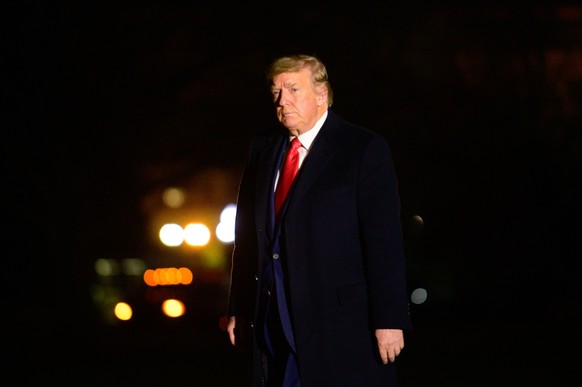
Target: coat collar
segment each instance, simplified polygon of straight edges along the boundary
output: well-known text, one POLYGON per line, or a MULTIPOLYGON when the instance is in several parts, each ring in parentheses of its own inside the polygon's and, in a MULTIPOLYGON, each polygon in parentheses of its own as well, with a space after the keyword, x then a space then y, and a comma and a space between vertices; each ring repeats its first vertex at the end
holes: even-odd
MULTIPOLYGON (((288 135, 284 129, 279 128, 270 134, 262 137, 257 145, 258 166, 256 184, 256 199, 255 203, 257 226, 265 225, 272 235, 274 228, 274 183, 276 174, 281 162, 284 150, 288 142, 288 135)), ((299 202, 323 171, 325 167, 334 154, 334 132, 340 121, 339 115, 328 109, 328 116, 314 140, 308 155, 303 164, 297 176, 291 192, 287 206, 287 212, 293 208, 293 204, 299 202)))
POLYGON ((303 164, 298 174, 290 195, 287 211, 292 210, 294 203, 299 202, 323 171, 326 166, 335 153, 333 143, 334 129, 338 123, 338 116, 334 114, 331 110, 328 110, 328 117, 314 140, 308 155, 303 164))

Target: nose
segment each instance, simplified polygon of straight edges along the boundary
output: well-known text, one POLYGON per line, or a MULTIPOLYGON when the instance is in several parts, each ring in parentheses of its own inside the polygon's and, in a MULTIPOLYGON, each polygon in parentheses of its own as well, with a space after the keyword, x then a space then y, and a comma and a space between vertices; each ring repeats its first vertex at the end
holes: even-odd
POLYGON ((278 98, 275 103, 279 106, 285 106, 286 104, 287 96, 286 98, 287 92, 283 90, 282 89, 279 93, 278 98))

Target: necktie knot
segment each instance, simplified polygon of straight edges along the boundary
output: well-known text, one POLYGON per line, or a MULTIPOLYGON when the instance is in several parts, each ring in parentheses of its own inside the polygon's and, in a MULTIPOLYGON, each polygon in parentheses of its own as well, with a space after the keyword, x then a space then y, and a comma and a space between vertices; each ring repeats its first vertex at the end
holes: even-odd
POLYGON ((296 137, 291 141, 290 152, 294 151, 292 152, 294 152, 298 150, 302 145, 298 137, 296 137))

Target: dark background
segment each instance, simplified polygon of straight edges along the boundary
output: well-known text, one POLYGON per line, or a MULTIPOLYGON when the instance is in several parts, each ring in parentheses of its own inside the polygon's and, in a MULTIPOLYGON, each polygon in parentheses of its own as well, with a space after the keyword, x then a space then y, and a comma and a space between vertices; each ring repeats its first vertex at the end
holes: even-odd
POLYGON ((335 95, 334 110, 349 120, 382 133, 390 142, 399 176, 410 288, 426 287, 428 302, 410 307, 415 327, 407 336, 407 347, 398 360, 403 387, 432 386, 565 386, 577 367, 575 354, 579 347, 580 295, 579 260, 582 135, 582 7, 574 3, 482 6, 373 5, 286 4, 166 2, 28 2, 2 6, 2 143, 3 305, 12 385, 131 386, 244 386, 244 366, 216 322, 226 301, 220 289, 201 289, 213 301, 206 314, 179 324, 152 323, 110 327, 101 322, 90 295, 96 257, 141 256, 153 249, 147 240, 147 217, 140 203, 152 191, 213 168, 231 171, 237 178, 253 134, 273 119, 263 76, 266 65, 277 56, 292 53, 316 54, 326 63, 335 95), (409 221, 416 214, 425 220, 421 230, 409 221), (179 349, 168 351, 167 342, 179 343, 179 349))

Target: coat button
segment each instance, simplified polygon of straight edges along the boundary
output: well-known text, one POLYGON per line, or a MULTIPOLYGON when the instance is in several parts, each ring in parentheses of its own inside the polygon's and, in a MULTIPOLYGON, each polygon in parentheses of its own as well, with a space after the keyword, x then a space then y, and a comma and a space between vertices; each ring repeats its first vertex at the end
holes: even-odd
POLYGON ((254 277, 255 281, 258 281, 259 279, 258 275, 256 273, 254 277))
POLYGON ((274 255, 273 253, 273 259, 279 259, 279 254, 275 253, 274 255))

